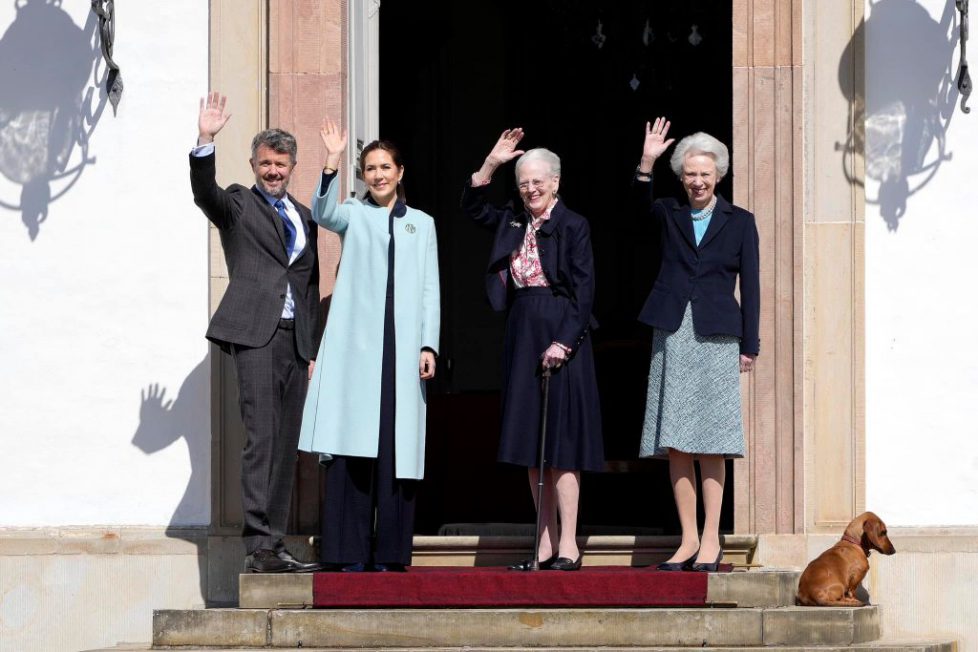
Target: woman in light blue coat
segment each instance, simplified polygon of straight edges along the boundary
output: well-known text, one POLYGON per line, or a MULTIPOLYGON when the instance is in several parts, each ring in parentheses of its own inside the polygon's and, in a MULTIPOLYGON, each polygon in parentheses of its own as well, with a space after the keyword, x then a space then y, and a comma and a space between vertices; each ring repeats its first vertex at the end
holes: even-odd
POLYGON ((329 569, 347 571, 378 570, 402 571, 410 563, 416 486, 424 471, 426 409, 425 382, 434 376, 440 324, 440 297, 436 233, 433 219, 425 213, 405 206, 401 181, 404 171, 399 152, 392 144, 377 140, 364 147, 359 163, 368 191, 362 199, 349 199, 339 204, 336 172, 348 135, 327 118, 320 133, 327 153, 322 179, 312 201, 313 219, 322 226, 341 235, 342 255, 326 326, 304 410, 299 448, 331 458, 327 471, 320 557, 329 569))

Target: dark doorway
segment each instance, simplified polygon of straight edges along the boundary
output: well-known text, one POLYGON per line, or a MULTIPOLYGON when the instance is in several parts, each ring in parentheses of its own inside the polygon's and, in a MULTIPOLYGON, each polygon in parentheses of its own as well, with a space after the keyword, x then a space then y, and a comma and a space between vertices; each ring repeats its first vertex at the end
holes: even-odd
MULTIPOLYGON (((651 335, 635 318, 659 268, 654 236, 628 208, 628 187, 640 152, 645 121, 666 114, 677 138, 702 129, 730 144, 732 128, 731 3, 702 0, 590 1, 534 0, 451 3, 415 0, 384 0, 380 23, 380 135, 398 144, 404 152, 408 203, 435 216, 438 228, 442 286, 442 332, 439 377, 430 394, 427 469, 418 511, 417 533, 465 531, 458 523, 532 523, 533 513, 525 471, 497 466, 499 361, 504 317, 491 311, 483 295, 483 275, 492 235, 472 225, 457 207, 464 178, 476 170, 503 129, 521 125, 527 134, 522 145, 548 147, 562 157, 561 196, 568 206, 587 217, 591 224, 597 281, 595 312, 601 326, 594 336, 609 471, 582 480, 581 533, 678 533, 666 462, 636 460, 643 415, 651 335)), ((493 183, 496 201, 518 200, 511 165, 500 171, 493 183)), ((656 170, 655 189, 660 196, 683 193, 664 160, 656 170)), ((733 530, 732 472, 728 472, 723 530, 733 530)), ((719 187, 722 195, 731 197, 729 176, 719 187)))

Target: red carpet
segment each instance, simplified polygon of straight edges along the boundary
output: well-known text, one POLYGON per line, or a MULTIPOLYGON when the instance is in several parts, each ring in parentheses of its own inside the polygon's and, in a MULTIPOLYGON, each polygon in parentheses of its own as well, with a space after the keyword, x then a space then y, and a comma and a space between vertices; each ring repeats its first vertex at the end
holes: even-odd
POLYGON ((609 566, 585 568, 575 572, 544 571, 532 572, 510 571, 501 567, 412 567, 405 573, 318 573, 314 575, 313 606, 319 608, 371 608, 422 607, 430 608, 535 607, 599 607, 608 606, 631 607, 703 606, 706 600, 708 574, 693 572, 665 572, 648 569, 609 566))

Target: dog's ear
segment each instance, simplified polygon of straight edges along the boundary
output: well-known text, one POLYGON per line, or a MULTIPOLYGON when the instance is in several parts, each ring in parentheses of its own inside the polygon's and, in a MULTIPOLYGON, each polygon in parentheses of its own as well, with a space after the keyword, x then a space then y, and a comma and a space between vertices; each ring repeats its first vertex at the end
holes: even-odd
POLYGON ((881 551, 886 547, 884 543, 886 536, 886 525, 874 514, 869 514, 863 524, 863 544, 864 548, 869 548, 881 551))

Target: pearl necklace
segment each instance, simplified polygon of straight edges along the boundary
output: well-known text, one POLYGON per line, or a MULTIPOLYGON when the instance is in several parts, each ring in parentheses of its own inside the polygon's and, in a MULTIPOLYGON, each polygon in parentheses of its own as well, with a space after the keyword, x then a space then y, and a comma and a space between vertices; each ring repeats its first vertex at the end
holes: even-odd
POLYGON ((695 221, 700 221, 711 217, 717 202, 715 194, 708 205, 702 209, 691 209, 691 219, 695 221))

